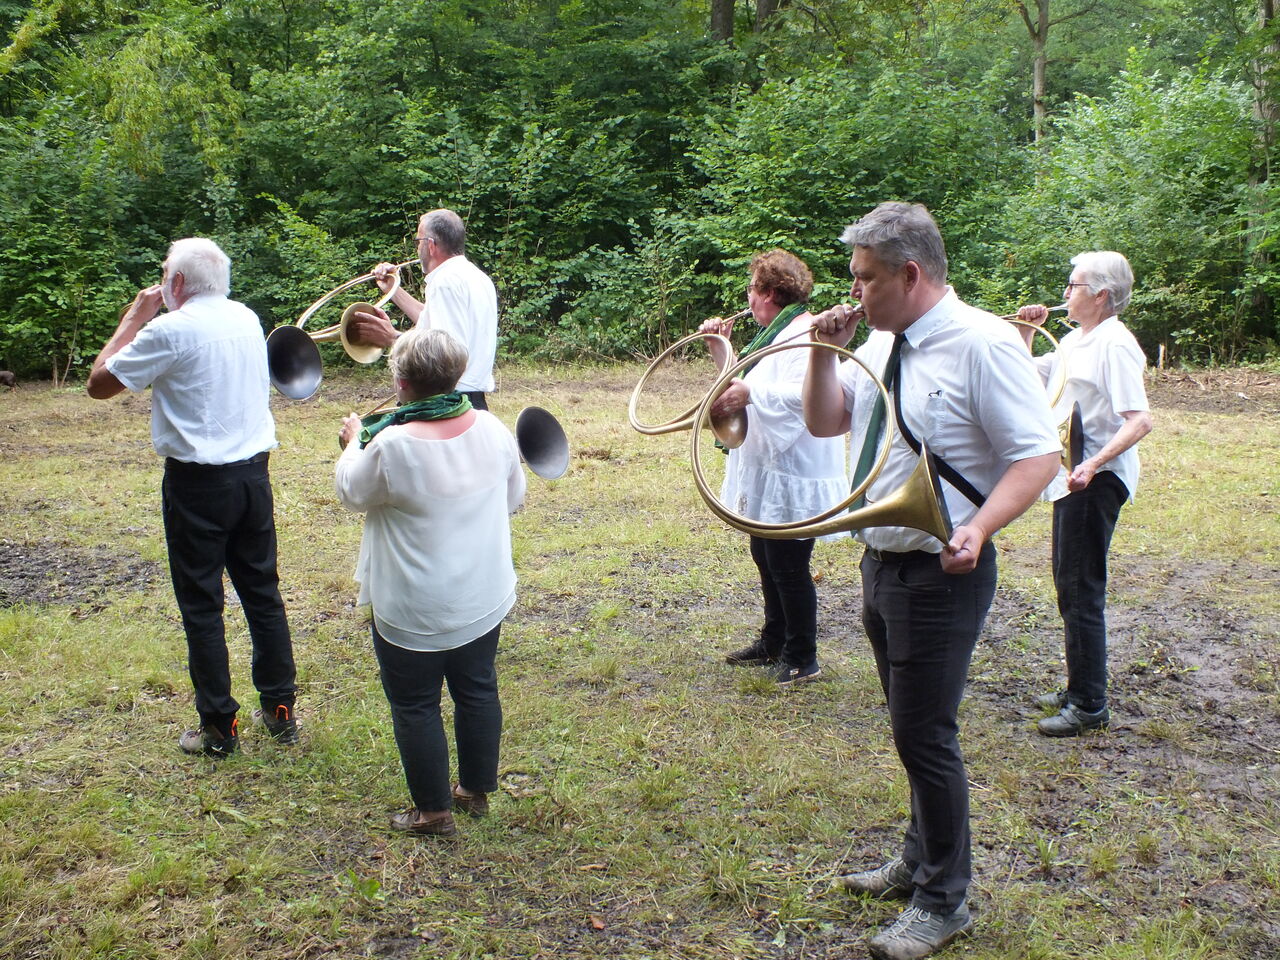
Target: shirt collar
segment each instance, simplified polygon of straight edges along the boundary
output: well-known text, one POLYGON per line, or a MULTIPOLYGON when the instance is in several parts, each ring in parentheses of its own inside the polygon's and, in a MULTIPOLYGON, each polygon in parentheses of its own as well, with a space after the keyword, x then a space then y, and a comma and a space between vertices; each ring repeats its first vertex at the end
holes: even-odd
POLYGON ((913 349, 918 348, 925 339, 947 322, 959 301, 952 287, 948 285, 943 296, 934 306, 915 321, 904 332, 906 341, 913 349))

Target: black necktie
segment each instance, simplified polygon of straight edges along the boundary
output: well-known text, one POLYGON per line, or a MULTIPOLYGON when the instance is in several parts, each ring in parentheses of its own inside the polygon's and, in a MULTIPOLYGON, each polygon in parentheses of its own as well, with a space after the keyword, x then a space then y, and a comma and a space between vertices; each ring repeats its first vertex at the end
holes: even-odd
MULTIPOLYGON (((867 428, 852 482, 851 489, 855 489, 868 475, 875 460, 884 428, 887 411, 883 393, 878 393, 869 418, 867 428)), ((899 410, 896 388, 901 359, 902 346, 906 339, 904 333, 895 335, 893 346, 885 367, 882 381, 886 390, 894 390, 895 402, 895 412, 899 410)), ((859 509, 867 502, 865 494, 851 505, 851 509, 859 509)), ((899 421, 902 414, 898 413, 899 421)))

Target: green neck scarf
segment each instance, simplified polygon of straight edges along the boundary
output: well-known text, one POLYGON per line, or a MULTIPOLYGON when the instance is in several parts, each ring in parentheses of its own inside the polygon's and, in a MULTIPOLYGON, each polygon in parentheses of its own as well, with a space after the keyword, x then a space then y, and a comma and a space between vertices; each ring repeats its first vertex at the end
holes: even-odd
MULTIPOLYGON (((805 306, 802 302, 784 307, 769 325, 761 330, 738 354, 739 360, 756 352, 770 345, 780 332, 798 316, 805 311, 805 306)), ((743 378, 754 368, 755 364, 750 364, 739 373, 739 377, 743 378)))
MULTIPOLYGON (((798 316, 805 311, 805 306, 802 302, 784 307, 769 325, 761 329, 753 339, 738 353, 738 360, 761 350, 770 345, 780 332, 784 329, 798 316)), ((738 378, 744 378, 754 368, 755 362, 739 371, 738 378)), ((715 448, 726 454, 730 451, 718 438, 714 443, 715 448)))
POLYGON ((454 418, 472 409, 471 401, 460 392, 454 391, 417 400, 401 406, 388 414, 375 414, 362 419, 363 427, 359 435, 359 448, 363 449, 380 432, 387 427, 413 421, 428 421, 454 418))

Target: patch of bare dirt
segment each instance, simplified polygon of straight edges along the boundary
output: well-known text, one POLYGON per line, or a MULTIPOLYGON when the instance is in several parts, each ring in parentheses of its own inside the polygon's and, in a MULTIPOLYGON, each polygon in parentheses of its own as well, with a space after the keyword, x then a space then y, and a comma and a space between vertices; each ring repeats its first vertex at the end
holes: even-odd
POLYGON ((1280 375, 1246 369, 1207 369, 1195 371, 1156 371, 1147 380, 1148 397, 1153 409, 1165 408, 1189 411, 1232 414, 1280 413, 1280 375))
POLYGON ((82 550, 51 540, 24 543, 0 538, 0 609, 21 603, 40 604, 64 604, 88 608, 89 612, 105 608, 114 593, 143 591, 167 575, 162 565, 104 547, 82 550))

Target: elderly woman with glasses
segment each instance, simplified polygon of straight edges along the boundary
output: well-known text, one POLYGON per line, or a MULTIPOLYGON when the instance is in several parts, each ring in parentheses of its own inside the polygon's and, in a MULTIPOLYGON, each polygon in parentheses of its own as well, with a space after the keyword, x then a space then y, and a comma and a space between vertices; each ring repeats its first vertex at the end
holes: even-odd
POLYGON ((393 412, 365 423, 353 414, 343 422, 339 437, 345 448, 335 468, 337 497, 346 508, 366 515, 358 563, 359 604, 371 606, 372 640, 392 715, 394 733, 413 805, 390 819, 394 830, 445 837, 456 832, 452 809, 479 817, 488 811, 487 794, 496 790, 502 714, 495 665, 501 623, 516 600, 509 517, 524 502, 525 482, 515 439, 502 423, 486 411, 475 409, 455 387, 467 364, 467 349, 444 331, 416 328, 397 339, 388 358, 400 406, 393 412), (451 789, 449 752, 440 712, 442 682, 453 699, 458 779, 451 789))
MULTIPOLYGON (((749 424, 744 444, 729 452, 720 500, 733 511, 752 520, 767 523, 794 522, 818 514, 839 503, 848 491, 843 440, 839 437, 817 438, 804 425, 801 397, 809 350, 797 348, 766 356, 739 376, 713 405, 712 412, 719 416, 746 410, 749 424)), ((729 665, 770 665, 777 683, 784 686, 817 678, 822 673, 817 657, 817 594, 810 570, 814 539, 778 540, 750 536, 750 553, 759 571, 765 619, 756 641, 725 656, 729 665)), ((774 249, 757 255, 751 262, 747 302, 759 330, 736 358, 729 358, 723 341, 709 340, 712 358, 722 368, 768 346, 808 339, 812 318, 805 306, 814 286, 811 271, 800 259, 782 249, 774 249)), ((703 323, 699 332, 729 335, 733 322, 714 318, 703 323)))
MULTIPOLYGON (((1107 696, 1107 645, 1105 609, 1109 547, 1122 505, 1136 493, 1140 467, 1136 444, 1153 429, 1144 384, 1145 354, 1119 316, 1129 303, 1134 279, 1128 260, 1118 252, 1095 251, 1077 254, 1064 293, 1068 319, 1078 326, 1061 339, 1057 350, 1034 360, 1046 383, 1061 375, 1059 369, 1065 364, 1066 385, 1059 403, 1059 419, 1079 403, 1084 436, 1084 459, 1069 472, 1062 470, 1044 494, 1053 501, 1052 567, 1060 614, 1064 622, 1067 675, 1066 689, 1039 697, 1041 707, 1057 712, 1039 721, 1038 730, 1046 736, 1067 737, 1108 726, 1110 718, 1107 696)), ((1043 325, 1049 311, 1042 304, 1020 308, 1017 319, 1043 325)), ((1035 331, 1022 326, 1023 336, 1029 347, 1035 331)))

